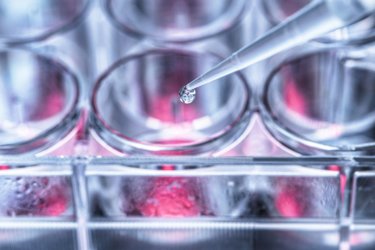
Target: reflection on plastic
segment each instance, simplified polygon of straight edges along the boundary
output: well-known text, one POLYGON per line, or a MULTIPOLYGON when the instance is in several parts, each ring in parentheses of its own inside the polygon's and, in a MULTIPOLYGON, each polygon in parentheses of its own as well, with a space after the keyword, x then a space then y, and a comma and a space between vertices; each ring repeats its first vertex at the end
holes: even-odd
POLYGON ((52 177, 35 177, 31 178, 25 177, 18 177, 14 178, 5 178, 1 180, 2 187, 2 192, 0 196, 0 211, 3 216, 56 216, 67 215, 70 203, 72 199, 69 186, 65 179, 52 177))

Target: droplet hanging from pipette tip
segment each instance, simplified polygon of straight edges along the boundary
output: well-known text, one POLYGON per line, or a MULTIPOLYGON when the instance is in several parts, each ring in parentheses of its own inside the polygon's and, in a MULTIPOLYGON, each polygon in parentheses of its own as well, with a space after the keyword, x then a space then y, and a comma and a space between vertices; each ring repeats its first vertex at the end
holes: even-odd
POLYGON ((185 86, 179 91, 179 95, 180 101, 186 104, 192 103, 195 98, 196 94, 196 90, 194 89, 190 89, 190 90, 185 86))

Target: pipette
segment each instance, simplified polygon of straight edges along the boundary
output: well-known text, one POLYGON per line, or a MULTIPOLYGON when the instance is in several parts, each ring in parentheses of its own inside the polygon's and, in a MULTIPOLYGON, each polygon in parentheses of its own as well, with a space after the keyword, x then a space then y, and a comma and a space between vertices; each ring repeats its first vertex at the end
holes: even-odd
POLYGON ((194 100, 196 92, 196 88, 222 77, 242 69, 274 55, 280 52, 339 28, 345 27, 366 17, 375 11, 375 0, 315 0, 282 23, 272 29, 259 39, 236 52, 209 71, 194 80, 182 88, 179 93, 181 102, 190 103, 194 100))

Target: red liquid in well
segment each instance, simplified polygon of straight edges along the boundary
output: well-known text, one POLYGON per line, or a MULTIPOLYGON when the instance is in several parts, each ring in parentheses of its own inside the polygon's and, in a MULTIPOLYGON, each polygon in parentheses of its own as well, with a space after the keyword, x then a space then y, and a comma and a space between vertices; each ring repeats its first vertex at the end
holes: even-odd
POLYGON ((276 206, 280 214, 284 217, 294 218, 299 217, 302 215, 301 209, 298 203, 294 197, 293 198, 293 194, 284 193, 280 193, 277 198, 276 202, 276 206))
MULTIPOLYGON (((152 179, 145 191, 147 196, 146 200, 143 201, 136 204, 136 208, 141 215, 148 217, 192 217, 201 215, 202 208, 201 201, 198 190, 199 188, 197 182, 190 179, 179 177, 158 177, 152 179)), ((190 143, 193 141, 186 139, 173 139, 171 140, 162 140, 156 141, 153 143, 175 145, 190 143)), ((182 151, 167 151, 159 153, 162 155, 182 155, 182 151)), ((171 171, 175 170, 175 165, 163 165, 161 168, 162 171, 171 171)))
POLYGON ((71 197, 68 186, 63 182, 52 180, 48 177, 28 179, 24 179, 17 177, 10 182, 7 198, 7 214, 10 216, 59 216, 67 211, 71 197))
POLYGON ((62 191, 60 187, 55 187, 51 192, 50 190, 51 194, 47 196, 45 200, 41 199, 41 200, 38 205, 37 210, 37 215, 48 216, 58 216, 64 213, 66 210, 68 206, 68 198, 63 190, 62 191))
POLYGON ((285 89, 285 96, 287 107, 297 113, 302 115, 306 113, 305 106, 306 108, 306 102, 304 96, 300 94, 294 82, 294 81, 291 80, 286 84, 285 89))
MULTIPOLYGON (((147 113, 152 117, 162 122, 166 122, 178 124, 180 123, 192 121, 202 116, 201 112, 198 106, 192 104, 188 105, 181 103, 177 94, 174 97, 169 94, 172 93, 178 93, 178 88, 175 90, 168 90, 173 91, 164 96, 158 96, 157 102, 155 99, 152 103, 147 106, 148 110, 147 113)), ((172 86, 177 86, 176 84, 172 86)))
POLYGON ((308 193, 308 190, 305 190, 303 186, 296 179, 294 184, 294 180, 287 181, 279 179, 276 186, 278 191, 280 190, 276 198, 275 204, 277 209, 281 216, 291 218, 297 218, 302 216, 306 213, 304 205, 299 202, 308 193))
MULTIPOLYGON (((340 183, 341 187, 340 185, 341 197, 343 201, 345 191, 345 187, 347 179, 345 175, 341 173, 340 176, 340 183)), ((333 171, 340 172, 340 167, 336 165, 332 165, 327 168, 331 171, 333 171)))
MULTIPOLYGON (((212 212, 208 211, 205 205, 201 187, 197 179, 193 178, 167 176, 169 177, 151 177, 144 181, 146 182, 135 183, 131 183, 132 187, 124 191, 129 194, 128 198, 123 205, 124 213, 128 216, 161 217, 194 217, 204 215, 213 216, 212 212)), ((165 169, 169 169, 173 167, 172 165, 166 165, 165 169)))
POLYGON ((40 94, 39 98, 43 98, 43 104, 49 104, 42 107, 38 107, 33 115, 33 120, 40 120, 45 119, 62 112, 65 104, 64 93, 63 87, 58 83, 61 81, 57 73, 49 78, 43 80, 47 80, 51 82, 51 84, 45 86, 45 87, 40 94))
POLYGON ((0 170, 7 170, 11 168, 7 165, 0 165, 0 170))
POLYGON ((185 217, 200 216, 202 208, 201 210, 200 198, 195 187, 191 187, 192 183, 188 183, 185 179, 178 177, 162 177, 156 179, 155 183, 153 183, 154 187, 150 190, 149 189, 148 197, 144 203, 139 205, 138 209, 143 216, 152 217, 185 217))

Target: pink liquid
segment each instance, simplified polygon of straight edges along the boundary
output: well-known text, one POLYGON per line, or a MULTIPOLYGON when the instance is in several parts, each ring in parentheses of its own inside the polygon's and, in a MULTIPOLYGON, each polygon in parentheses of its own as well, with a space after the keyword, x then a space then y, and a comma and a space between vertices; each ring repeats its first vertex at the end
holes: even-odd
POLYGON ((191 186, 192 183, 187 183, 182 177, 160 177, 153 183, 153 187, 148 189, 148 198, 142 204, 138 204, 137 208, 143 216, 150 217, 187 217, 200 216, 202 208, 200 202, 200 198, 195 187, 191 186))
POLYGON ((66 182, 46 177, 40 177, 29 179, 30 178, 24 179, 17 177, 9 182, 9 190, 7 190, 7 205, 6 212, 8 216, 53 216, 53 217, 62 215, 68 208, 71 198, 70 190, 66 182))
MULTIPOLYGON (((146 187, 141 187, 142 198, 136 197, 130 202, 133 204, 131 211, 123 211, 128 215, 139 215, 147 217, 193 217, 203 215, 212 215, 212 213, 206 211, 197 181, 193 179, 180 177, 156 177, 148 180, 146 187)), ((176 146, 193 142, 191 139, 172 139, 170 140, 158 140, 152 142, 162 145, 176 145, 176 146)), ((160 155, 184 155, 182 151, 174 150, 176 151, 161 151, 157 153, 160 155)), ((176 169, 174 165, 163 165, 159 168, 163 171, 173 171, 176 169)))
POLYGON ((7 165, 0 165, 0 170, 7 170, 11 168, 7 165))

